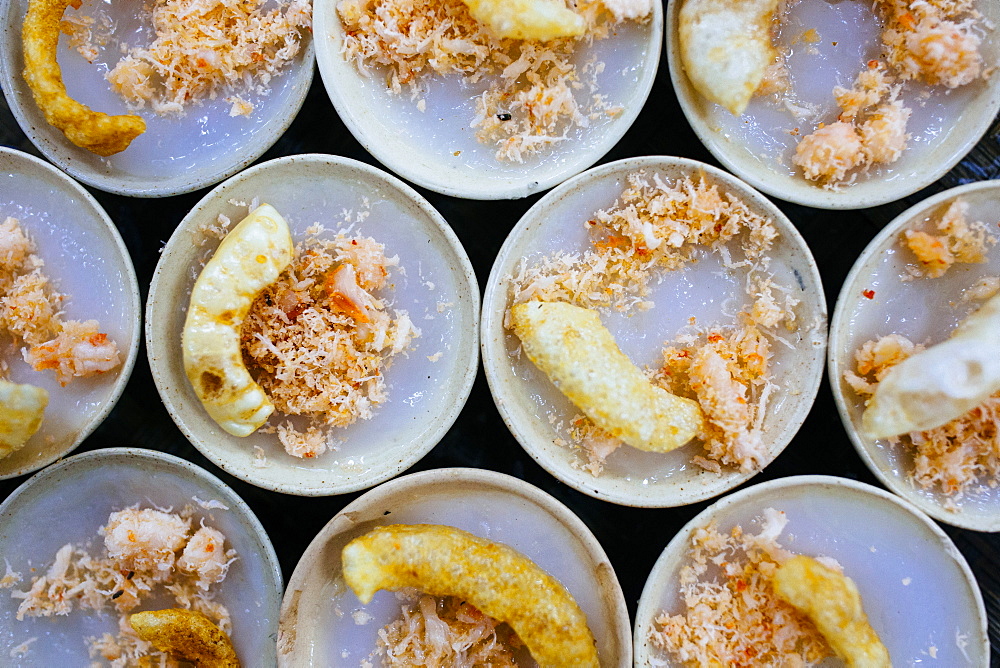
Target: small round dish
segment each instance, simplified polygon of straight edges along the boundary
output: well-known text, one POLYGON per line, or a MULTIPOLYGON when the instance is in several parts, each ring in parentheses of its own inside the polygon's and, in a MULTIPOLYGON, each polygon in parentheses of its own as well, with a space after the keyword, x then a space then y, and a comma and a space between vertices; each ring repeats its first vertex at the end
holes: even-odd
POLYGON ((601 666, 623 668, 632 666, 631 629, 624 597, 616 576, 599 542, 578 517, 554 498, 531 485, 511 476, 478 469, 450 468, 408 475, 373 489, 344 508, 317 535, 299 561, 289 581, 282 607, 278 646, 280 666, 356 665, 375 649, 378 630, 400 615, 399 603, 391 592, 381 591, 365 607, 347 587, 341 574, 341 550, 349 541, 381 525, 424 523, 450 525, 507 545, 521 552, 557 579, 568 589, 588 618, 588 625, 596 638, 601 666))
MULTIPOLYGON (((28 588, 33 570, 41 574, 64 544, 90 544, 90 553, 96 557, 104 546, 97 529, 106 524, 110 513, 135 505, 178 511, 188 504, 195 508, 195 526, 200 519, 222 532, 239 556, 229 567, 225 580, 214 588, 217 600, 228 608, 233 620, 231 638, 238 654, 247 665, 251 656, 258 665, 273 665, 276 651, 273 636, 277 632, 282 583, 277 557, 265 531, 247 505, 220 480, 194 464, 164 453, 134 448, 114 448, 87 452, 64 460, 29 479, 0 505, 0 558, 25 578, 13 590, 28 588)), ((14 619, 20 600, 12 598, 10 588, 0 591, 0 649, 5 657, 15 657, 13 650, 35 636, 41 641, 28 644, 26 653, 18 658, 18 666, 90 665, 85 638, 118 631, 116 615, 75 609, 67 616, 14 619)))
MULTIPOLYGON (((839 113, 831 92, 836 84, 849 88, 868 60, 880 58, 879 20, 873 13, 872 3, 844 3, 807 0, 790 6, 789 15, 779 32, 777 44, 792 51, 788 64, 797 105, 818 105, 818 115, 798 119, 776 103, 755 96, 740 118, 702 97, 689 81, 681 61, 678 36, 679 15, 683 0, 668 0, 666 23, 668 62, 673 86, 686 118, 703 143, 724 166, 759 190, 787 201, 824 209, 856 209, 875 206, 905 197, 936 181, 960 160, 984 134, 1000 109, 1000 77, 994 76, 951 90, 910 83, 902 98, 913 111, 906 129, 911 138, 899 161, 858 176, 855 182, 830 191, 807 181, 792 162, 798 138, 812 131, 818 121, 832 123, 839 113)), ((994 30, 987 30, 981 42, 985 68, 1000 62, 1000 43, 994 30)), ((994 2, 977 2, 986 25, 1000 23, 1000 5, 994 2)))
MULTIPOLYGON (((478 112, 476 104, 488 81, 467 85, 458 76, 427 76, 421 95, 426 110, 421 111, 407 89, 395 95, 386 84, 386 70, 374 66, 368 78, 344 57, 344 30, 337 12, 337 0, 318 0, 314 7, 317 59, 326 90, 340 117, 359 142, 389 170, 418 185, 449 196, 481 200, 522 198, 546 190, 594 164, 620 140, 639 114, 651 90, 659 62, 663 27, 662 2, 652 2, 652 18, 641 26, 630 20, 615 26, 608 38, 580 45, 573 62, 580 67, 590 67, 588 63, 604 63, 595 67, 596 89, 582 96, 589 100, 594 92, 604 96, 612 108, 621 107, 618 114, 594 114, 587 127, 570 129, 565 140, 554 143, 551 148, 518 161, 500 161, 495 156, 496 148, 478 142, 472 124, 478 112)), ((579 79, 586 87, 589 74, 579 74, 579 79)))
POLYGON ((77 379, 62 387, 51 372, 36 372, 23 360, 20 350, 7 341, 3 353, 10 370, 9 380, 43 387, 50 395, 42 426, 21 449, 0 460, 0 479, 23 475, 47 465, 71 452, 107 417, 124 390, 134 366, 140 345, 141 305, 138 284, 130 256, 115 225, 94 198, 77 183, 42 160, 16 150, 0 146, 0 173, 5 185, 0 191, 0 221, 12 216, 20 221, 22 229, 32 238, 45 265, 45 272, 54 281, 56 290, 69 296, 64 304, 64 319, 98 320, 100 327, 119 347, 121 366, 105 374, 77 379))
POLYGON ((983 279, 1000 275, 1000 251, 995 246, 987 251, 987 262, 980 264, 954 264, 939 278, 909 278, 908 267, 917 263, 916 258, 899 239, 905 230, 915 229, 937 234, 934 226, 945 206, 959 198, 969 205, 967 221, 981 221, 995 232, 1000 202, 1000 185, 995 180, 956 187, 929 198, 900 214, 875 237, 858 258, 842 287, 831 323, 828 366, 830 382, 843 424, 856 449, 868 467, 891 490, 942 522, 979 531, 1000 531, 1000 490, 986 483, 974 484, 956 501, 937 486, 925 488, 914 482, 914 451, 909 445, 868 438, 860 429, 865 403, 843 378, 846 371, 856 372, 855 352, 867 341, 891 334, 900 334, 917 344, 932 344, 945 340, 958 322, 981 303, 964 299, 964 291, 983 279))
POLYGON ((146 121, 146 130, 123 152, 104 158, 72 144, 62 132, 47 123, 24 80, 21 30, 29 0, 4 0, 0 5, 0 84, 12 113, 29 139, 50 161, 83 183, 108 192, 135 197, 164 197, 188 192, 214 184, 248 166, 265 152, 288 128, 304 101, 312 80, 315 59, 310 32, 304 32, 301 50, 293 62, 271 80, 267 94, 240 93, 240 97, 255 106, 247 116, 231 116, 230 92, 189 106, 182 116, 159 116, 148 107, 131 113, 103 76, 121 59, 118 43, 148 44, 153 38, 149 24, 136 15, 132 5, 86 2, 80 13, 93 15, 95 36, 105 30, 103 18, 109 18, 115 32, 105 45, 97 44, 98 56, 92 64, 69 46, 69 37, 61 37, 58 58, 68 95, 95 110, 111 114, 136 113, 146 121))
MULTIPOLYGON (((867 617, 889 651, 893 665, 918 665, 933 657, 941 665, 987 666, 989 650, 984 603, 969 566, 951 540, 935 523, 903 500, 873 486, 831 476, 795 476, 755 485, 721 499, 694 518, 673 537, 651 570, 637 607, 634 641, 635 667, 675 666, 650 640, 655 618, 664 611, 676 615, 684 610, 677 592, 679 570, 686 562, 693 532, 712 523, 724 534, 737 525, 749 532, 758 533, 764 509, 771 508, 784 512, 788 523, 777 542, 793 553, 835 558, 858 587, 867 617)), ((829 660, 820 665, 842 665, 829 660)))
MULTIPOLYGON (((484 368, 498 410, 513 435, 535 460, 561 481, 588 495, 618 504, 641 507, 667 507, 683 505, 711 498, 746 481, 776 457, 793 438, 812 406, 822 377, 826 340, 826 312, 821 280, 809 249, 790 221, 767 199, 727 173, 696 161, 670 157, 643 157, 614 162, 589 170, 553 190, 528 210, 509 235, 495 261, 484 294, 481 343, 484 368), (667 180, 702 177, 743 201, 754 213, 771 218, 779 235, 770 251, 770 270, 776 283, 786 286, 801 302, 796 308, 798 328, 782 337, 793 343, 772 345, 773 381, 782 388, 781 398, 768 405, 763 422, 765 457, 760 467, 747 473, 726 465, 716 474, 691 461, 703 451, 697 440, 665 454, 645 452, 624 445, 608 456, 603 472, 598 477, 585 470, 586 458, 570 447, 569 424, 580 412, 522 352, 517 336, 503 325, 511 300, 512 278, 523 257, 530 263, 556 251, 581 252, 591 245, 587 222, 597 217, 597 211, 610 208, 625 188, 628 176, 643 170, 651 182, 655 173, 667 180)), ((679 270, 661 273, 650 281, 648 298, 655 304, 649 311, 598 309, 604 326, 610 330, 622 351, 640 368, 661 366, 664 343, 692 326, 733 325, 744 300, 747 270, 725 267, 719 254, 698 251, 697 260, 679 270)))
POLYGON ((270 490, 302 495, 331 495, 364 489, 405 471, 436 445, 456 419, 471 390, 478 364, 477 346, 479 291, 471 263, 452 229, 430 204, 398 179, 362 163, 328 155, 297 155, 262 163, 224 182, 207 194, 182 221, 166 245, 153 277, 147 304, 146 340, 153 377, 167 410, 186 437, 212 461, 234 476, 270 490), (389 397, 370 420, 359 420, 335 433, 340 447, 312 459, 299 459, 286 454, 275 434, 254 433, 242 439, 224 432, 206 413, 184 373, 180 339, 194 281, 220 240, 204 230, 225 213, 235 223, 247 215, 247 204, 256 198, 275 207, 288 222, 295 242, 302 240, 308 227, 319 221, 331 232, 341 227, 384 243, 387 256, 399 255, 399 265, 391 272, 392 287, 382 292, 392 309, 405 310, 420 333, 404 355, 395 356, 385 373, 389 397))

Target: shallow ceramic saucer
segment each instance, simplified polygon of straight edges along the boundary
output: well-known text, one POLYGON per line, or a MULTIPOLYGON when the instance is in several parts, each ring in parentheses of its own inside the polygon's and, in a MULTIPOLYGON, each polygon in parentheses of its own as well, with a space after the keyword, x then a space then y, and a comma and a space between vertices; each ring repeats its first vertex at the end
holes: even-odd
POLYGON ((166 245, 152 280, 147 306, 146 336, 151 372, 167 410, 186 437, 213 462, 231 474, 262 487, 291 494, 328 495, 364 489, 405 471, 436 445, 456 419, 471 390, 478 364, 478 287, 470 261, 448 223, 419 194, 394 177, 362 163, 344 158, 316 154, 285 157, 258 165, 221 184, 204 197, 183 220, 166 245), (256 433, 242 439, 226 433, 205 413, 185 375, 181 351, 181 334, 194 281, 220 240, 204 230, 223 213, 235 222, 245 216, 254 197, 275 207, 290 224, 295 242, 302 240, 308 227, 319 221, 332 234, 344 228, 384 243, 387 256, 399 255, 399 266, 391 269, 392 286, 381 293, 392 309, 405 310, 420 332, 405 355, 396 356, 384 373, 389 399, 374 409, 374 417, 335 431, 336 449, 309 460, 286 455, 275 433, 256 433), (344 222, 345 212, 351 212, 351 223, 344 222))
MULTIPOLYGON (((965 559, 945 533, 934 522, 910 504, 874 486, 829 476, 794 476, 755 485, 721 499, 694 518, 671 539, 651 571, 638 604, 634 635, 635 667, 681 666, 652 645, 650 634, 657 628, 653 621, 663 612, 680 615, 684 609, 677 590, 679 571, 688 561, 688 550, 694 531, 713 523, 724 534, 738 524, 746 532, 759 533, 764 509, 771 508, 784 512, 788 523, 777 541, 793 553, 834 558, 857 585, 867 617, 891 655, 893 666, 923 665, 927 662, 950 666, 987 666, 989 654, 985 607, 979 589, 965 559)), ((830 659, 820 665, 839 666, 843 663, 830 659)))
MULTIPOLYGON (((623 446, 608 456, 603 472, 597 477, 585 470, 586 459, 571 447, 566 425, 580 412, 520 351, 520 340, 502 324, 510 303, 511 279, 522 260, 532 263, 555 251, 582 252, 591 245, 586 223, 600 210, 610 208, 624 189, 628 175, 643 170, 649 175, 659 174, 666 180, 703 175, 711 183, 740 198, 754 212, 772 219, 780 236, 768 254, 773 258, 769 270, 778 284, 790 286, 801 303, 797 308, 798 331, 785 335, 794 347, 772 344, 774 380, 781 388, 768 408, 763 422, 767 455, 761 468, 775 458, 793 438, 811 408, 822 377, 826 340, 826 317, 824 293, 816 265, 804 241, 783 213, 763 196, 725 172, 691 160, 669 157, 646 157, 617 161, 589 170, 553 190, 533 206, 514 227, 497 256, 484 292, 481 340, 483 363, 496 405, 508 428, 528 453, 554 476, 588 495, 619 504, 643 507, 667 507, 687 504, 710 498, 741 484, 760 470, 745 472, 724 466, 721 473, 709 472, 690 461, 703 450, 694 442, 668 453, 650 453, 623 446)), ((621 348, 639 368, 660 363, 663 344, 696 320, 698 327, 735 323, 735 313, 745 300, 746 270, 725 268, 717 254, 705 253, 680 271, 664 272, 650 282, 651 310, 623 313, 601 308, 601 318, 621 348)))
POLYGON ((23 230, 33 239, 45 264, 44 270, 67 299, 64 303, 64 319, 98 320, 101 330, 118 345, 121 366, 102 375, 76 379, 63 388, 51 372, 35 372, 23 359, 19 349, 5 343, 5 360, 10 368, 9 380, 43 387, 50 395, 42 426, 23 448, 0 460, 0 480, 32 472, 70 453, 107 417, 121 395, 133 369, 140 345, 141 306, 138 285, 130 256, 115 225, 94 198, 76 182, 42 160, 16 150, 0 146, 0 222, 9 216, 19 219, 23 230))
POLYGON ((400 603, 392 592, 379 591, 368 605, 363 605, 347 587, 341 574, 341 549, 351 540, 383 524, 446 524, 507 545, 527 556, 568 588, 587 617, 589 626, 596 639, 602 667, 627 668, 632 665, 629 617, 621 587, 603 548, 583 522, 568 508, 538 488, 511 476, 480 469, 450 468, 407 475, 373 489, 344 508, 317 535, 298 562, 283 599, 279 637, 279 666, 357 665, 375 649, 378 630, 400 616, 400 603))
POLYGON ((195 527, 200 520, 225 534, 228 547, 235 548, 239 556, 229 567, 225 580, 214 588, 217 601, 228 607, 233 620, 231 638, 244 665, 273 665, 282 583, 278 560, 266 532, 247 505, 219 479, 190 462, 159 452, 134 448, 113 448, 82 453, 60 462, 33 476, 0 504, 0 559, 24 579, 12 589, 0 589, 0 657, 14 657, 13 650, 32 638, 36 638, 17 659, 17 666, 91 665, 85 638, 118 631, 116 615, 76 610, 62 617, 14 619, 20 600, 11 597, 12 590, 27 589, 33 574, 41 574, 51 564, 58 549, 67 543, 90 544, 89 552, 96 557, 104 548, 98 532, 112 512, 135 505, 178 511, 188 504, 194 508, 195 527))
POLYGON ((550 150, 525 158, 523 162, 499 161, 494 156, 496 148, 478 142, 471 124, 477 113, 476 102, 486 83, 466 84, 457 76, 428 77, 421 96, 427 107, 421 112, 407 88, 395 96, 388 87, 384 70, 372 66, 370 78, 360 74, 354 63, 344 60, 344 30, 337 12, 337 0, 317 0, 314 7, 317 62, 328 94, 339 115, 358 141, 389 170, 412 182, 444 195, 473 199, 515 199, 541 192, 591 166, 617 143, 636 119, 651 90, 659 62, 663 27, 662 2, 652 2, 652 18, 642 26, 630 21, 615 26, 610 37, 580 46, 574 61, 578 66, 592 61, 605 64, 596 75, 597 93, 605 96, 609 105, 623 108, 620 114, 590 120, 588 127, 569 130, 567 139, 553 144, 550 150))
MULTIPOLYGON (((964 157, 987 131, 1000 110, 1000 77, 995 75, 952 90, 908 83, 903 99, 913 111, 906 128, 911 137, 906 150, 897 162, 859 174, 855 182, 830 191, 805 180, 792 162, 798 138, 812 131, 818 122, 832 123, 839 113, 832 94, 834 86, 850 86, 867 61, 881 57, 880 20, 873 13, 873 3, 805 1, 789 5, 788 18, 778 32, 777 44, 792 50, 788 63, 797 108, 815 105, 820 112, 814 117, 796 118, 789 110, 761 97, 754 98, 740 118, 702 97, 690 83, 681 61, 678 36, 679 12, 684 0, 669 0, 666 11, 667 57, 674 89, 684 114, 701 141, 727 169, 765 193, 787 201, 824 209, 856 209, 875 206, 905 197, 933 183, 964 157)), ((1000 64, 1000 33, 995 29, 983 31, 981 50, 986 68, 1000 64)), ((976 3, 985 24, 1000 25, 1000 4, 989 0, 976 3)))
POLYGON ((1000 531, 1000 489, 986 483, 974 485, 956 501, 937 487, 924 489, 910 478, 914 467, 912 449, 903 443, 891 444, 885 439, 871 439, 861 432, 861 422, 865 404, 844 380, 844 372, 856 371, 855 352, 867 341, 894 333, 901 334, 917 344, 933 344, 944 340, 960 320, 973 310, 978 302, 963 300, 963 291, 985 278, 1000 275, 1000 248, 988 249, 986 262, 981 264, 954 264, 944 276, 936 278, 910 278, 906 267, 916 263, 916 258, 899 240, 905 230, 917 229, 936 234, 934 223, 948 204, 959 198, 969 204, 968 221, 982 221, 994 235, 1000 218, 1000 181, 986 181, 953 188, 920 202, 902 213, 885 227, 862 252, 843 284, 831 322, 828 368, 830 382, 843 424, 861 458, 888 488, 942 522, 978 531, 1000 531))
POLYGON ((148 108, 130 113, 123 99, 113 92, 104 76, 121 58, 118 41, 142 45, 151 41, 151 28, 135 14, 135 5, 127 3, 86 3, 79 13, 96 17, 95 32, 102 31, 101 16, 112 19, 115 39, 98 48, 98 58, 91 64, 69 46, 67 36, 61 39, 57 57, 69 95, 98 111, 113 114, 136 113, 144 118, 147 128, 124 152, 105 158, 73 145, 61 132, 47 123, 24 80, 21 29, 29 0, 0 0, 0 87, 17 122, 34 145, 58 167, 88 185, 110 192, 137 197, 161 197, 185 193, 214 184, 251 164, 281 137, 300 109, 311 84, 315 58, 310 31, 304 33, 301 51, 289 65, 270 81, 268 94, 224 92, 214 99, 190 105, 182 116, 160 116, 148 108), (247 116, 230 116, 232 105, 225 99, 235 93, 255 106, 247 116))

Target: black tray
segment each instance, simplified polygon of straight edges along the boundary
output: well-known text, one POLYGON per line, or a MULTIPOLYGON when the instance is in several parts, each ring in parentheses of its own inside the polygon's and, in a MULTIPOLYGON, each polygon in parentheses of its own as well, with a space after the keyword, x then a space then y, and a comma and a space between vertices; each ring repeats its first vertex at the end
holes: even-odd
MULTIPOLYGON (((452 466, 485 468, 516 476, 550 493, 577 513, 602 543, 618 575, 633 621, 638 600, 652 564, 675 533, 711 501, 673 509, 654 510, 623 507, 591 498, 557 481, 525 453, 500 420, 481 369, 467 404, 447 436, 409 472, 452 466)), ((267 530, 277 552, 286 582, 305 548, 324 524, 360 493, 321 498, 296 497, 259 489, 224 473, 191 446, 169 417, 157 394, 143 349, 121 400, 102 425, 75 452, 107 447, 134 446, 167 452, 192 461, 217 475, 245 499, 267 530)), ((875 208, 848 212, 826 211, 778 201, 778 205, 796 225, 812 249, 823 280, 830 314, 844 279, 858 255, 883 226, 904 209, 941 190, 972 181, 1000 178, 1000 117, 976 148, 955 168, 931 186, 907 198, 875 208)), ((840 420, 829 388, 825 380, 812 410, 797 436, 779 457, 744 486, 792 475, 827 473, 880 486, 854 450, 840 420)), ((208 190, 156 200, 122 197, 90 189, 118 227, 135 265, 143 301, 162 247, 178 223, 208 190)), ((631 130, 600 162, 651 154, 681 156, 719 165, 688 126, 675 98, 664 55, 650 98, 631 130)), ((485 284, 495 257, 511 228, 538 198, 487 202, 456 199, 417 188, 449 222, 467 250, 481 286, 485 284)), ((302 110, 284 136, 260 160, 302 153, 326 153, 352 158, 382 168, 339 122, 317 74, 302 110)), ((992 665, 1000 665, 1000 536, 941 525, 968 560, 983 593, 988 614, 992 665)), ((0 144, 41 156, 18 126, 4 101, 0 98, 0 144)), ((0 499, 7 497, 26 477, 0 481, 0 499)))

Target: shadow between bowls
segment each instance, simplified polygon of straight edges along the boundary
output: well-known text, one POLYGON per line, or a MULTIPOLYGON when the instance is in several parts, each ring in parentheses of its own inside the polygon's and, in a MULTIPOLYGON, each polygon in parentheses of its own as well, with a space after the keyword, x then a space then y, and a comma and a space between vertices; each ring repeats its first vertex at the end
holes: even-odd
POLYGON ((478 364, 477 346, 479 290, 471 264, 456 235, 437 211, 409 186, 384 172, 354 160, 327 155, 311 154, 285 157, 257 165, 213 189, 185 217, 167 243, 154 274, 147 303, 146 339, 152 376, 169 414, 190 442, 224 471, 260 487, 285 493, 311 496, 340 494, 370 487, 405 471, 433 448, 453 424, 471 391, 478 364), (226 433, 205 413, 184 372, 180 341, 191 289, 202 267, 218 245, 219 237, 205 232, 222 213, 235 222, 244 218, 254 197, 275 207, 290 224, 294 241, 302 241, 308 226, 320 221, 330 233, 341 227, 384 243, 387 256, 399 255, 400 266, 390 270, 390 286, 381 292, 391 308, 406 310, 422 334, 412 342, 408 355, 396 358, 384 372, 390 398, 376 407, 372 420, 360 420, 334 433, 336 448, 312 459, 298 459, 284 453, 276 434, 255 433, 242 439, 226 433))
MULTIPOLYGON (((838 477, 813 475, 788 477, 754 485, 719 500, 691 520, 670 541, 654 565, 638 603, 634 640, 636 668, 680 666, 652 645, 653 620, 663 612, 682 615, 684 607, 677 591, 679 571, 687 562, 693 532, 712 523, 724 534, 738 524, 747 532, 759 532, 762 512, 769 507, 784 512, 788 523, 777 542, 793 553, 835 558, 858 587, 866 615, 890 653, 894 665, 921 665, 931 656, 944 666, 987 666, 989 654, 986 613, 982 597, 969 565, 947 535, 929 518, 907 501, 873 486, 838 477)), ((826 660, 820 666, 842 666, 839 660, 826 660)))
POLYGON ((141 299, 132 260, 117 229, 103 208, 82 186, 43 160, 13 149, 0 146, 0 175, 4 182, 0 195, 0 222, 9 216, 19 219, 26 234, 32 238, 45 265, 44 271, 55 284, 54 288, 68 297, 62 305, 64 319, 99 320, 100 330, 119 346, 121 365, 111 372, 86 378, 77 378, 62 387, 50 371, 35 372, 22 358, 12 344, 8 380, 40 386, 50 394, 42 426, 21 449, 0 460, 0 480, 33 472, 72 452, 108 416, 122 394, 132 372, 140 346, 141 299))
POLYGON ((959 198, 969 203, 969 221, 981 220, 990 226, 997 222, 1000 208, 1000 181, 987 181, 958 186, 929 198, 909 208, 894 219, 871 241, 854 264, 841 289, 831 322, 828 362, 829 380, 842 422, 855 448, 864 462, 886 487, 938 520, 955 526, 978 531, 1000 531, 1000 490, 985 484, 975 486, 952 508, 953 499, 936 488, 922 489, 911 477, 914 467, 912 449, 902 444, 892 444, 886 439, 872 439, 863 434, 860 423, 865 404, 844 380, 844 372, 855 371, 854 354, 864 342, 893 333, 901 334, 918 344, 937 343, 947 338, 955 326, 975 305, 961 298, 964 290, 986 277, 1000 275, 1000 252, 994 247, 987 254, 987 262, 980 264, 954 264, 943 277, 904 279, 907 264, 915 263, 915 257, 899 243, 900 234, 907 229, 922 229, 931 233, 937 232, 929 222, 941 213, 944 206, 959 198))
MULTIPOLYGON (((110 448, 74 455, 36 474, 13 492, 0 506, 0 554, 15 571, 39 570, 51 562, 59 548, 66 544, 101 543, 97 530, 106 523, 111 512, 134 506, 180 509, 186 505, 196 506, 195 525, 201 519, 227 536, 227 545, 236 549, 239 557, 230 566, 225 580, 217 585, 215 598, 229 609, 233 622, 231 639, 244 665, 274 665, 282 582, 277 556, 265 531, 246 503, 220 480, 195 464, 164 453, 136 448, 110 448)), ((117 632, 117 616, 74 610, 70 615, 14 621, 19 601, 5 589, 0 597, 0 650, 5 658, 30 637, 44 638, 17 660, 17 666, 90 665, 85 637, 117 632)), ((91 544, 91 555, 98 549, 91 544)))
MULTIPOLYGON (((766 112, 765 103, 755 98, 741 118, 735 119, 721 107, 704 99, 688 79, 681 61, 678 35, 679 13, 684 0, 669 0, 666 10, 667 59, 672 83, 684 115, 702 142, 725 167, 754 187, 779 199, 821 209, 857 209, 878 206, 910 195, 938 180, 965 156, 988 130, 1000 109, 1000 78, 994 75, 985 80, 980 79, 963 88, 934 92, 947 108, 927 117, 928 129, 910 143, 900 160, 884 169, 884 176, 860 177, 857 181, 832 191, 809 183, 795 168, 780 164, 787 157, 775 152, 780 140, 759 141, 755 133, 766 135, 753 111, 766 112)), ((810 47, 837 51, 838 37, 830 37, 835 29, 845 33, 839 51, 860 31, 851 29, 849 20, 836 14, 855 3, 822 3, 817 0, 805 0, 817 3, 826 13, 807 17, 805 27, 822 38, 815 46, 804 38, 796 49, 805 53, 810 47), (815 25, 824 19, 832 21, 827 25, 815 25)), ((995 39, 995 31, 989 31, 982 43, 983 61, 987 64, 1000 62, 1000 40, 995 39)), ((812 77, 825 77, 814 58, 806 63, 795 85, 809 86, 812 77)), ((1000 4, 989 1, 977 3, 987 22, 1000 23, 1000 4)), ((846 74, 841 72, 836 84, 849 86, 866 61, 859 57, 856 68, 846 74)), ((781 131, 784 135, 796 125, 802 126, 802 135, 812 126, 808 119, 797 120, 787 113, 787 128, 781 131)), ((880 58, 878 46, 870 46, 868 58, 880 58)), ((914 115, 923 114, 923 103, 914 104, 914 115)), ((834 112, 819 120, 833 121, 837 118, 834 112)), ((832 101, 831 93, 822 99, 832 101)))
POLYGON ((425 76, 426 111, 420 111, 407 90, 394 96, 386 83, 385 70, 373 66, 371 78, 360 74, 355 64, 344 59, 344 31, 336 9, 337 0, 316 0, 314 12, 317 40, 317 62, 326 90, 337 113, 361 145, 390 170, 413 183, 448 196, 484 200, 522 198, 546 190, 594 164, 622 138, 637 117, 650 93, 659 63, 663 29, 662 2, 652 2, 652 18, 645 26, 629 22, 616 26, 609 38, 579 47, 583 52, 575 60, 581 65, 591 57, 606 64, 598 78, 598 92, 623 109, 616 117, 593 120, 588 127, 569 130, 566 139, 555 143, 544 153, 526 158, 523 162, 502 162, 493 157, 497 148, 476 142, 471 124, 477 113, 476 103, 482 84, 467 85, 457 76, 425 76))
POLYGON ((379 526, 391 524, 440 524, 453 526, 512 547, 534 561, 567 588, 583 610, 597 642, 602 667, 628 668, 632 665, 631 628, 622 589, 602 547, 584 523, 564 505, 538 488, 511 476, 481 469, 447 468, 406 475, 367 492, 337 514, 310 543, 291 576, 282 605, 279 639, 279 666, 316 666, 357 664, 376 648, 377 631, 400 615, 400 604, 392 592, 380 591, 366 607, 347 587, 341 574, 341 550, 351 540, 379 526))
MULTIPOLYGON (((774 459, 793 438, 812 406, 822 378, 826 344, 826 307, 820 275, 805 241, 784 214, 765 197, 724 171, 692 160, 665 156, 649 156, 612 162, 586 171, 553 190, 531 207, 509 234, 495 261, 484 292, 481 343, 484 368, 496 406, 507 427, 529 455, 559 480, 590 496, 621 505, 641 507, 669 507, 689 504, 716 496, 748 480, 774 459), (609 456, 602 474, 596 477, 581 467, 579 457, 564 441, 569 441, 562 424, 580 412, 520 351, 517 336, 503 328, 504 314, 510 305, 513 270, 523 261, 534 261, 557 250, 579 252, 590 246, 586 221, 613 205, 625 186, 628 175, 642 170, 662 175, 666 180, 703 175, 708 181, 739 197, 752 211, 772 219, 780 234, 769 254, 774 258, 769 269, 780 283, 798 287, 799 343, 793 351, 782 345, 774 345, 775 379, 784 390, 765 415, 766 459, 759 469, 745 473, 726 466, 719 475, 690 462, 700 447, 694 442, 668 453, 646 453, 624 445, 609 456)), ((700 326, 721 319, 729 323, 735 317, 726 311, 727 288, 737 291, 742 301, 744 274, 703 257, 682 270, 664 272, 662 282, 651 281, 649 299, 657 303, 650 311, 622 314, 601 308, 601 317, 623 351, 639 366, 657 364, 665 339, 690 324, 689 318, 697 316, 700 326)))
MULTIPOLYGON (((271 80, 268 94, 238 93, 255 107, 248 116, 231 116, 226 96, 239 92, 223 89, 217 98, 189 105, 182 116, 159 115, 148 108, 131 112, 104 77, 104 72, 114 67, 121 56, 116 39, 97 47, 99 55, 91 64, 68 46, 69 38, 63 37, 57 54, 68 95, 93 109, 110 114, 138 114, 146 121, 146 131, 133 140, 127 150, 105 158, 72 144, 64 134, 46 121, 24 79, 21 31, 29 0, 1 0, 0 5, 0 85, 14 117, 31 142, 51 162, 81 182, 107 192, 134 197, 165 197, 189 192, 217 183, 253 163, 280 138, 301 108, 312 81, 315 58, 311 32, 306 32, 300 51, 293 62, 271 80)), ((90 3, 81 10, 99 19, 105 12, 113 19, 117 38, 130 43, 145 43, 152 37, 132 4, 90 3)))

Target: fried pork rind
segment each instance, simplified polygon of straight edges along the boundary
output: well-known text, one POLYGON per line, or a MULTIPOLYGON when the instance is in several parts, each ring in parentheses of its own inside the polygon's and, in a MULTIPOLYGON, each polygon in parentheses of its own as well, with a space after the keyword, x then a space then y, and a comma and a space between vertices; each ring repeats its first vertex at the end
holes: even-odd
POLYGON ((185 371, 198 397, 211 417, 227 432, 240 437, 249 435, 262 425, 274 410, 273 404, 264 391, 252 378, 244 363, 240 343, 240 328, 254 300, 261 291, 275 281, 293 257, 294 249, 288 225, 274 208, 265 204, 253 211, 227 235, 200 274, 193 288, 182 337, 183 356, 185 371))
POLYGON ((808 617, 815 625, 837 655, 844 660, 849 668, 891 668, 891 661, 887 650, 870 624, 865 614, 857 587, 851 579, 821 564, 815 559, 799 555, 788 560, 775 571, 773 585, 776 594, 808 617))
POLYGON ((1000 389, 1000 294, 990 299, 958 325, 948 340, 914 354, 891 368, 878 385, 862 417, 863 430, 873 438, 883 438, 916 431, 927 431, 961 416, 982 403, 1000 389))
POLYGON ((679 14, 679 44, 681 60, 687 75, 695 89, 708 100, 721 105, 737 116, 741 115, 763 80, 765 72, 778 56, 771 39, 771 22, 779 0, 685 0, 679 14))
POLYGON ((378 590, 412 587, 435 596, 456 596, 493 618, 508 624, 525 644, 536 662, 543 667, 599 668, 596 644, 583 612, 563 585, 526 557, 508 546, 481 538, 456 528, 438 525, 387 525, 376 529, 348 543, 342 553, 344 579, 362 602, 367 604, 378 590))
POLYGON ((667 452, 685 444, 702 430, 703 416, 697 402, 673 395, 652 384, 618 347, 612 335, 602 324, 596 311, 561 302, 534 302, 517 304, 511 310, 513 326, 529 359, 550 378, 555 385, 600 428, 633 447, 651 452, 667 452))
POLYGON ((145 122, 138 115, 111 115, 94 111, 68 96, 56 57, 62 16, 68 6, 80 7, 80 0, 30 0, 22 29, 23 49, 25 64, 24 76, 37 104, 44 114, 47 122, 63 132, 72 143, 102 156, 109 156, 125 150, 134 138, 145 131, 145 122))
POLYGON ((22 447, 39 428, 42 422, 44 410, 48 402, 48 393, 44 389, 26 384, 18 384, 0 379, 0 459, 6 457, 22 447))
POLYGON ((583 17, 567 8, 561 0, 462 0, 475 20, 487 26, 497 37, 539 41, 543 42, 559 38, 580 36, 586 31, 586 25, 583 17))
POLYGON ((168 653, 175 659, 190 662, 199 668, 239 668, 240 663, 229 637, 205 615, 197 611, 185 609, 167 609, 135 613, 129 616, 129 622, 141 639, 152 643, 157 650, 168 653))

